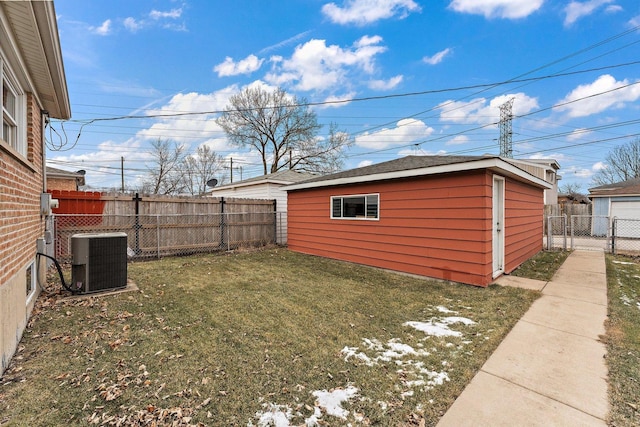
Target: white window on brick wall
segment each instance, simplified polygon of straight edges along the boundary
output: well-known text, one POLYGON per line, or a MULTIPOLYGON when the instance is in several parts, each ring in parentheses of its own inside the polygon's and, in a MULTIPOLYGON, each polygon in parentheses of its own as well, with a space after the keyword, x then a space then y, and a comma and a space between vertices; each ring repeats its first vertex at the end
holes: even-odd
POLYGON ((21 155, 27 157, 26 126, 25 95, 15 83, 5 62, 0 59, 0 75, 2 82, 2 88, 0 93, 2 100, 2 114, 1 118, 2 130, 0 136, 1 139, 21 155))

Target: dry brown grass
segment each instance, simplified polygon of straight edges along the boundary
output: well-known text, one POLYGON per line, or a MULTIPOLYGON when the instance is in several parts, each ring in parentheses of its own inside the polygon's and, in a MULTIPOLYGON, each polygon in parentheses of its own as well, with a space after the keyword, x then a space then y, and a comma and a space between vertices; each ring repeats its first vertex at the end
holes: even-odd
POLYGON ((537 296, 535 292, 496 286, 485 289, 403 276, 357 265, 293 253, 280 249, 234 254, 196 256, 130 264, 129 275, 140 291, 78 301, 41 296, 16 356, 0 383, 0 419, 3 426, 100 425, 198 425, 260 425, 260 418, 290 410, 290 425, 300 425, 315 414, 327 425, 434 425, 537 296), (449 324, 461 336, 433 337, 404 324, 410 321, 437 322, 454 315, 474 320, 473 325, 449 324), (344 420, 327 414, 314 392, 355 390, 357 394, 341 405, 348 414, 344 420), (382 352, 409 345, 414 354, 383 360, 382 352), (378 360, 370 365, 354 356, 348 358, 344 347, 378 360))

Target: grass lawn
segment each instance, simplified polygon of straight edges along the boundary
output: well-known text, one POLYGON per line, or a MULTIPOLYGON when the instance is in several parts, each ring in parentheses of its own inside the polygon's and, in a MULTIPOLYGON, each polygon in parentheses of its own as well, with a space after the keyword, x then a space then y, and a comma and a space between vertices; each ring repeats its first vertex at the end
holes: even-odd
POLYGON ((551 251, 543 251, 526 261, 510 274, 510 275, 545 281, 550 281, 558 268, 566 259, 570 253, 569 251, 553 250, 551 251))
POLYGON ((0 424, 32 426, 71 425, 196 425, 222 426, 317 425, 434 425, 525 311, 540 294, 522 289, 494 286, 486 289, 404 276, 362 266, 294 253, 282 248, 252 252, 195 256, 129 264, 129 275, 140 291, 78 299, 41 295, 12 363, 0 382, 0 424))
POLYGON ((606 340, 607 348, 607 360, 609 371, 609 394, 611 406, 610 424, 614 426, 640 426, 640 260, 622 257, 607 256, 607 269, 609 309, 609 317, 606 340))

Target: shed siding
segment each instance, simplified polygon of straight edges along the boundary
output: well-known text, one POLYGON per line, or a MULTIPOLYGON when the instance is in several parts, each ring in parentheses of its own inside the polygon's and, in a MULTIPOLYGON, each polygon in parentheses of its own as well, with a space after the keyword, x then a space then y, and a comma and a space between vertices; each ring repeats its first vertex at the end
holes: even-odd
POLYGON ((289 248, 296 251, 442 279, 485 286, 491 282, 492 255, 491 237, 492 233, 492 175, 484 171, 469 172, 391 181, 293 191, 289 192, 289 230, 288 240, 289 248), (379 221, 330 219, 330 196, 380 193, 379 221))
POLYGON ((529 258, 542 250, 542 244, 544 205, 543 201, 544 195, 543 190, 513 180, 507 179, 505 187, 505 272, 509 273, 529 258))

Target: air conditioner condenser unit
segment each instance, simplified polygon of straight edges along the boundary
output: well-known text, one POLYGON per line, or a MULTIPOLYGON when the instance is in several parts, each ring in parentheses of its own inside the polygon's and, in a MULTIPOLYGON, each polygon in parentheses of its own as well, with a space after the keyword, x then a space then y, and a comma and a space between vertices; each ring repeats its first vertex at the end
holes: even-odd
POLYGON ((86 233, 71 235, 72 263, 72 287, 83 293, 90 293, 127 287, 127 234, 122 232, 115 233, 86 233))

